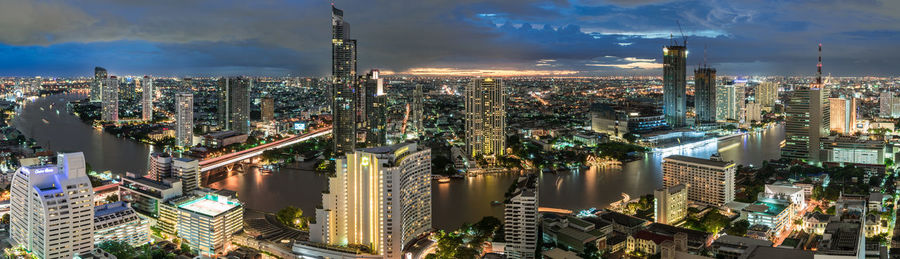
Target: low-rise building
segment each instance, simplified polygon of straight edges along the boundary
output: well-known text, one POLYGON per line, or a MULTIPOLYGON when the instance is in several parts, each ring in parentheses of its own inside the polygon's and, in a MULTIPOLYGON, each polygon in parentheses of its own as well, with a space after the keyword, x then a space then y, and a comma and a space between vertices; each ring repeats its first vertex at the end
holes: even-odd
POLYGON ((688 188, 686 184, 679 184, 669 187, 665 187, 654 191, 655 222, 665 224, 674 224, 684 219, 687 214, 687 196, 688 188))
POLYGON ((246 134, 234 131, 222 131, 218 132, 214 132, 203 136, 202 142, 203 146, 214 148, 217 148, 227 146, 234 144, 238 144, 246 142, 249 136, 246 134))
POLYGON ((626 252, 638 252, 649 255, 654 255, 659 253, 661 244, 666 241, 670 241, 674 238, 671 237, 657 234, 647 231, 637 231, 634 235, 629 235, 627 239, 626 252))
POLYGON ((729 235, 724 235, 715 240, 710 247, 710 251, 714 254, 716 258, 727 259, 738 259, 750 249, 756 246, 773 246, 772 241, 729 235))
POLYGON ((217 194, 211 193, 203 196, 196 197, 185 203, 178 205, 179 217, 177 225, 177 235, 186 240, 192 250, 197 251, 202 255, 213 256, 223 254, 231 244, 232 235, 242 229, 243 219, 243 204, 236 199, 217 194))
POLYGON ((97 245, 105 241, 118 241, 127 243, 133 246, 139 246, 149 242, 149 220, 140 216, 125 202, 121 201, 102 205, 94 207, 94 244, 97 245))
POLYGON ((742 214, 745 215, 751 226, 758 225, 766 226, 768 229, 767 238, 772 239, 778 236, 792 224, 791 219, 795 211, 794 207, 789 201, 771 198, 762 198, 742 210, 742 214))
POLYGON ((832 216, 816 211, 804 215, 803 228, 805 232, 818 235, 822 235, 828 222, 831 221, 832 216))

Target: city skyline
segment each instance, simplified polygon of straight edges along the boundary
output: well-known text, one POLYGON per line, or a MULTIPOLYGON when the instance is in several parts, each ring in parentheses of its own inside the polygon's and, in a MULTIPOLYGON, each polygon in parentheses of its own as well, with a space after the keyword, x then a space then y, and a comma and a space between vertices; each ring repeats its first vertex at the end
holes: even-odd
MULTIPOLYGON (((438 1, 428 6, 362 1, 342 1, 335 4, 355 14, 355 38, 367 43, 360 46, 360 70, 381 69, 385 73, 477 75, 472 70, 527 75, 660 75, 661 62, 657 51, 668 43, 671 35, 678 39, 683 31, 688 38, 689 50, 700 53, 699 46, 708 46, 708 63, 724 75, 810 75, 806 65, 815 53, 807 49, 808 44, 822 42, 832 53, 824 62, 828 68, 824 73, 836 76, 892 75, 891 65, 898 57, 888 50, 896 41, 898 3, 885 1, 871 1, 859 3, 821 2, 735 3, 723 1, 612 1, 466 1, 438 1), (391 11, 410 15, 382 15, 391 11), (869 19, 884 21, 877 24, 868 23, 869 19)), ((87 76, 91 67, 98 65, 110 69, 111 73, 162 76, 254 75, 280 76, 285 75, 322 76, 328 75, 327 20, 321 10, 328 8, 328 1, 268 2, 264 3, 218 2, 213 5, 164 2, 121 3, 117 2, 87 2, 83 3, 11 1, 4 10, 27 10, 1 15, 0 23, 7 33, 0 33, 0 50, 11 54, 0 58, 0 76, 87 76)), ((701 55, 688 56, 688 70, 699 66, 701 55)))

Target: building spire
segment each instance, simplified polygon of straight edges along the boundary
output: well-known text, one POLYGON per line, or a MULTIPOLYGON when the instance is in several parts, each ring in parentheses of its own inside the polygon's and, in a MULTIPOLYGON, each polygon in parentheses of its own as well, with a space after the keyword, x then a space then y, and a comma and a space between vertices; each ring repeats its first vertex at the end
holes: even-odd
POLYGON ((820 42, 818 45, 818 54, 817 73, 816 84, 821 88, 825 86, 823 86, 822 75, 822 45, 820 42))

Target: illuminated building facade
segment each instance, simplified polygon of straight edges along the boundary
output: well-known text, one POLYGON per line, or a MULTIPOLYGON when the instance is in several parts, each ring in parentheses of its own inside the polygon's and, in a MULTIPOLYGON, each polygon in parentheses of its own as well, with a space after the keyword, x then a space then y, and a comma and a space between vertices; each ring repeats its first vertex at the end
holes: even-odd
POLYGON ((274 98, 270 97, 262 97, 260 103, 261 117, 261 121, 265 123, 273 122, 274 118, 274 98))
POLYGON ((716 69, 714 68, 704 66, 696 70, 694 76, 695 87, 694 94, 695 113, 697 122, 702 123, 716 123, 716 109, 717 105, 716 86, 716 69))
POLYGON ((687 111, 686 104, 686 64, 687 50, 685 45, 671 45, 663 48, 663 111, 667 124, 674 128, 686 126, 686 115, 687 111))
POLYGON ((177 206, 179 213, 177 224, 177 235, 188 243, 192 250, 197 251, 202 255, 209 256, 224 256, 232 242, 232 236, 243 229, 243 204, 236 199, 221 195, 212 193, 193 198, 177 206))
POLYGON ((118 79, 113 75, 112 77, 101 79, 101 90, 102 94, 101 99, 101 120, 109 122, 118 122, 119 117, 118 113, 119 109, 118 96, 118 87, 119 83, 118 79))
POLYGON ((654 191, 654 196, 655 222, 659 223, 672 225, 684 219, 687 214, 687 206, 688 188, 686 184, 678 184, 673 186, 661 188, 654 191))
POLYGON ((175 98, 176 112, 176 145, 183 147, 189 147, 193 146, 193 94, 189 93, 178 93, 175 98))
POLYGON ((370 247, 375 255, 382 255, 388 258, 399 258, 404 244, 422 235, 430 232, 432 219, 431 211, 431 154, 430 149, 418 147, 415 142, 406 142, 391 146, 360 149, 348 154, 345 158, 337 159, 337 171, 336 176, 329 178, 329 190, 323 194, 323 206, 316 210, 316 223, 310 225, 310 241, 342 246, 350 244, 358 244, 370 247))
POLYGON ((105 241, 118 241, 127 243, 132 246, 140 246, 149 242, 150 224, 149 220, 140 216, 125 202, 121 201, 102 205, 94 207, 94 244, 97 245, 105 241))
POLYGON ((91 102, 102 102, 102 81, 108 77, 108 72, 105 68, 101 67, 95 67, 94 72, 94 79, 91 85, 90 98, 89 98, 91 102))
POLYGON ((507 244, 505 249, 507 258, 523 258, 528 259, 541 258, 536 254, 538 238, 538 227, 540 223, 540 216, 538 212, 539 204, 539 185, 536 173, 520 177, 516 183, 516 189, 512 192, 510 200, 505 203, 504 216, 504 232, 507 244))
POLYGON ((331 94, 333 123, 334 151, 337 156, 353 152, 357 141, 357 132, 355 119, 357 115, 357 87, 356 83, 357 75, 357 47, 356 40, 349 39, 349 23, 344 22, 342 10, 335 8, 332 4, 332 83, 331 94))
POLYGON ((724 80, 724 84, 718 86, 717 93, 716 91, 717 97, 716 116, 718 121, 726 121, 730 120, 737 121, 742 121, 743 117, 742 115, 744 107, 745 92, 744 83, 736 83, 732 80, 724 80))
POLYGON ((778 96, 777 87, 776 83, 772 82, 763 82, 757 86, 755 98, 756 102, 760 104, 763 111, 773 111, 775 106, 776 101, 778 96))
POLYGON ((828 98, 828 89, 803 87, 799 89, 794 90, 787 104, 785 115, 785 145, 782 149, 781 154, 782 158, 805 160, 809 162, 821 162, 820 149, 820 139, 830 134, 830 125, 829 121, 830 117, 828 98))
POLYGON ((474 157, 478 155, 491 156, 500 156, 504 155, 506 144, 506 98, 502 81, 498 79, 488 78, 473 78, 471 82, 465 87, 465 110, 466 152, 469 157, 474 157))
POLYGON ((252 87, 252 80, 241 77, 225 77, 218 80, 218 94, 217 113, 218 123, 222 130, 229 130, 247 134, 250 129, 250 91, 252 87))
POLYGON ((386 145, 386 134, 387 123, 386 114, 387 96, 385 95, 383 78, 379 78, 379 70, 372 70, 364 76, 360 78, 360 91, 358 98, 359 109, 357 119, 357 128, 364 130, 360 133, 364 136, 366 147, 376 147, 386 145))
POLYGON ((857 104, 855 98, 850 97, 848 98, 829 98, 830 126, 830 130, 838 133, 847 135, 851 134, 855 131, 857 112, 857 104))
POLYGON ((670 188, 680 184, 687 185, 689 201, 715 206, 721 206, 734 200, 735 163, 723 161, 719 158, 706 159, 677 155, 673 155, 668 157, 664 158, 663 167, 663 175, 664 187, 670 188))
POLYGON ((91 252, 94 247, 94 219, 93 190, 86 171, 84 155, 79 153, 62 153, 58 155, 57 164, 26 166, 19 168, 12 177, 10 196, 10 238, 13 246, 21 246, 39 258, 72 258, 75 253, 84 254, 91 252))
POLYGON ((143 80, 140 81, 141 85, 142 94, 141 98, 142 112, 142 120, 147 121, 151 121, 153 116, 153 79, 147 76, 143 76, 143 80))

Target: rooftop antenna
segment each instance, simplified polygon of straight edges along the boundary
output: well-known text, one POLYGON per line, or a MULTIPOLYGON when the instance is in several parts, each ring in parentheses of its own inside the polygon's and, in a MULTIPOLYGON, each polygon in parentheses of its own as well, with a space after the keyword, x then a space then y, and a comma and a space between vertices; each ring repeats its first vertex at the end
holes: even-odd
POLYGON ((678 23, 679 29, 679 30, 683 39, 683 46, 687 47, 686 46, 686 43, 687 39, 684 33, 683 32, 682 27, 679 20, 676 20, 677 25, 678 23))

